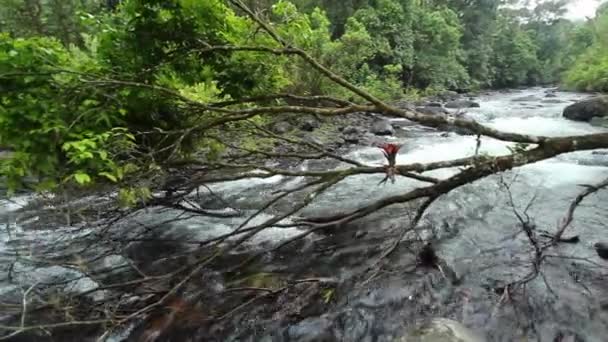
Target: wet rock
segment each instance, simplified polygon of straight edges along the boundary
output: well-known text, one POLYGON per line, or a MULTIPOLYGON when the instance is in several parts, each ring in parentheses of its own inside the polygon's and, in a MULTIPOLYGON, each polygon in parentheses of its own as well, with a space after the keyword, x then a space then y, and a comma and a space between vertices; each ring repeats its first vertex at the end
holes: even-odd
POLYGON ((307 136, 304 140, 309 143, 314 144, 312 145, 323 146, 325 145, 323 141, 318 137, 314 136, 307 136))
POLYGON ((542 100, 541 103, 547 103, 551 104, 560 103, 564 103, 565 101, 558 99, 544 99, 546 100, 542 100))
POLYGON ((396 132, 395 131, 390 122, 391 121, 385 120, 379 120, 374 123, 370 130, 373 134, 378 135, 392 135, 396 132))
POLYGON ((352 134, 348 135, 345 135, 343 138, 346 143, 351 144, 355 144, 359 143, 360 139, 358 135, 352 134))
POLYGON ((417 107, 416 110, 421 113, 431 115, 441 115, 450 113, 444 108, 440 107, 417 107))
POLYGON ((603 117, 608 116, 608 96, 597 96, 577 102, 573 104, 566 107, 563 112, 563 116, 571 120, 580 121, 590 121, 594 117, 603 117))
POLYGON ((400 342, 482 342, 486 340, 481 336, 458 322, 449 319, 437 318, 426 324, 420 326, 408 332, 407 335, 398 340, 400 342))
POLYGON ((414 126, 418 125, 417 123, 406 119, 400 119, 396 120, 391 120, 391 125, 396 129, 405 129, 405 128, 414 126))
POLYGON ((346 135, 359 134, 362 132, 362 129, 358 128, 360 127, 352 126, 347 126, 342 129, 342 133, 346 135))
POLYGON ((459 98, 460 96, 457 92, 453 91, 445 91, 436 95, 435 97, 443 101, 453 101, 459 98))
POLYGON ((589 122, 591 125, 599 127, 608 127, 608 117, 593 117, 589 122))
POLYGON ((544 96, 547 98, 554 98, 558 96, 554 93, 548 93, 544 96))
POLYGON ((289 340, 301 342, 334 341, 335 339, 332 332, 332 322, 327 319, 308 319, 310 320, 305 320, 296 325, 289 327, 287 333, 289 337, 289 340))
POLYGON ((405 101, 399 101, 393 104, 396 107, 402 109, 410 110, 414 110, 415 109, 415 105, 413 103, 403 100, 405 101))
POLYGON ((446 103, 445 107, 448 108, 469 108, 480 107, 480 104, 474 101, 470 100, 458 100, 454 101, 451 101, 446 103))
POLYGON ((336 145, 334 146, 339 147, 343 146, 346 142, 346 140, 344 138, 338 137, 334 140, 333 145, 336 145))
POLYGON ((419 101, 415 103, 416 106, 427 107, 440 107, 444 106, 439 102, 429 101, 419 101))
POLYGON ((599 257, 603 259, 608 259, 608 243, 602 242, 598 242, 594 244, 594 248, 599 257))
POLYGON ((288 122, 282 121, 284 122, 279 122, 273 125, 272 131, 278 134, 284 134, 290 131, 292 128, 291 124, 288 123, 288 122))
POLYGON ((542 100, 538 97, 533 95, 529 95, 529 96, 518 97, 511 100, 514 102, 527 102, 538 101, 542 100))
POLYGON ((302 121, 300 125, 300 129, 310 132, 320 127, 320 124, 316 119, 312 118, 307 118, 303 120, 302 121))

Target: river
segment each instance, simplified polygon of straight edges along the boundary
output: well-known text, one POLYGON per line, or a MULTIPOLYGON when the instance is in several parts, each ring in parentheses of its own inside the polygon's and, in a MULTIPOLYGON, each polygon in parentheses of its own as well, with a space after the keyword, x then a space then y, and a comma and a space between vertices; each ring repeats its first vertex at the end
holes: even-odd
MULTIPOLYGON (((262 318, 253 322, 234 321, 242 327, 225 338, 232 341, 392 341, 417 322, 431 317, 446 317, 457 321, 485 336, 488 341, 506 341, 525 340, 554 341, 557 335, 575 337, 582 341, 605 341, 608 334, 608 264, 596 256, 593 243, 608 240, 606 203, 608 192, 600 192, 586 199, 576 212, 574 223, 566 235, 578 234, 581 240, 578 244, 564 244, 550 250, 542 268, 542 275, 527 285, 525 293, 514 293, 509 300, 501 302, 501 286, 524 277, 530 269, 530 245, 521 229, 501 180, 509 185, 516 209, 521 212, 533 201, 527 212, 535 227, 552 232, 583 184, 594 184, 608 176, 608 156, 588 151, 567 154, 483 179, 444 195, 431 206, 420 225, 419 235, 434 238, 437 253, 462 281, 455 283, 447 281, 439 271, 408 270, 416 255, 406 247, 397 249, 386 269, 364 286, 357 276, 377 252, 387 248, 406 219, 407 205, 391 207, 357 224, 347 236, 342 232, 317 234, 288 250, 267 257, 270 269, 296 264, 309 273, 331 275, 345 283, 334 304, 326 310, 286 324, 262 318), (320 246, 331 245, 330 253, 320 251, 320 246)), ((606 131, 585 123, 570 121, 560 117, 564 106, 590 95, 556 91, 557 97, 547 98, 544 87, 520 90, 488 93, 475 99, 481 107, 467 109, 467 115, 482 123, 503 131, 551 136, 561 136, 606 131)), ((389 140, 403 144, 397 163, 438 161, 469 156, 476 152, 476 137, 441 133, 393 119, 398 130, 389 140)), ((356 208, 388 195, 399 194, 424 183, 400 177, 395 184, 377 185, 383 175, 363 175, 348 178, 318 198, 299 215, 316 215, 356 208)), ((32 232, 19 228, 17 209, 29 201, 27 196, 3 202, 0 214, 11 227, 0 230, 0 261, 10 261, 16 244, 22 251, 52 245, 72 234, 83 234, 81 230, 71 232, 64 227, 64 234, 42 229, 32 232)), ((255 178, 212 185, 211 189, 237 208, 251 213, 278 188, 292 187, 304 180, 276 176, 269 178, 255 178)), ((231 218, 197 218, 171 223, 164 234, 202 240, 231 231, 244 220, 243 216, 231 218)), ((23 285, 47 279, 52 275, 79 272, 56 265, 39 269, 17 264, 12 270, 23 285)), ((250 251, 269 246, 299 234, 296 228, 269 228, 246 245, 250 251)), ((352 152, 347 156, 369 165, 381 165, 385 160, 377 147, 365 147, 352 152)), ((509 143, 482 137, 479 153, 498 155, 509 153, 509 143)), ((154 223, 166 219, 172 213, 151 211, 138 215, 140 222, 154 223)), ((438 179, 453 175, 458 169, 442 169, 425 173, 438 179)), ((85 277, 75 285, 82 291, 97 286, 92 280, 85 277)), ((0 296, 15 290, 17 285, 0 282, 0 296)), ((250 224, 256 224, 272 217, 272 212, 260 216, 250 224)), ((301 168, 324 168, 318 165, 305 164, 301 168)))

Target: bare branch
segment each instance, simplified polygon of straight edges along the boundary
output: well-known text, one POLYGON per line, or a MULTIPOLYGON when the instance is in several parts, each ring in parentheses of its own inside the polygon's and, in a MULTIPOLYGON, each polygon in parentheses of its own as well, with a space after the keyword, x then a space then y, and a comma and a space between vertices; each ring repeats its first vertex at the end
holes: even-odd
POLYGON ((561 240, 564 233, 573 220, 574 213, 576 209, 583 200, 588 196, 608 186, 608 178, 597 184, 593 185, 585 185, 585 190, 578 194, 575 198, 571 203, 569 207, 566 215, 561 221, 558 227, 558 229, 553 238, 555 242, 559 242, 561 240))

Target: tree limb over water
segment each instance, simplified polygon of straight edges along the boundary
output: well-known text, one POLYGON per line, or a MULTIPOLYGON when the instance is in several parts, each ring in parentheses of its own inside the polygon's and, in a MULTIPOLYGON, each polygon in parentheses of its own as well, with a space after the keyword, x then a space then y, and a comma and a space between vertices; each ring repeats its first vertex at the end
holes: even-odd
MULTIPOLYGON (((139 277, 125 281, 106 280, 99 273, 89 272, 87 276, 98 281, 99 286, 84 293, 90 295, 111 289, 130 293, 135 286, 149 285, 142 296, 135 299, 137 306, 125 299, 102 300, 94 313, 89 312, 85 315, 95 317, 50 324, 26 324, 27 310, 46 308, 51 304, 41 303, 32 309, 27 297, 31 287, 24 294, 20 324, 0 327, 9 332, 3 337, 8 338, 22 332, 74 325, 107 323, 105 336, 119 326, 147 318, 183 293, 204 268, 228 255, 266 229, 275 227, 303 229, 301 233, 228 267, 231 272, 236 273, 266 253, 276 251, 324 229, 344 226, 393 205, 421 200, 422 204, 411 221, 404 225, 390 247, 378 254, 380 259, 387 257, 394 251, 407 233, 416 227, 434 201, 456 189, 489 176, 572 152, 608 148, 608 133, 573 136, 559 138, 503 132, 471 120, 429 115, 397 107, 374 96, 330 70, 305 51, 287 42, 274 29, 240 1, 230 0, 233 6, 246 13, 275 44, 270 46, 244 46, 215 45, 205 42, 191 52, 201 54, 218 54, 238 51, 259 52, 269 56, 286 55, 299 58, 325 77, 365 101, 358 105, 354 100, 322 96, 310 96, 298 94, 275 94, 209 103, 194 99, 169 88, 138 81, 110 79, 91 74, 77 74, 86 89, 108 90, 108 98, 112 89, 145 88, 159 95, 174 98, 179 108, 198 119, 190 126, 182 129, 135 132, 142 140, 153 134, 161 139, 147 151, 136 151, 128 157, 140 164, 149 162, 160 167, 137 175, 136 179, 128 179, 134 183, 160 172, 168 173, 177 168, 192 168, 193 172, 170 187, 159 185, 154 190, 164 190, 165 194, 152 196, 144 203, 139 203, 127 213, 119 212, 120 220, 101 220, 97 227, 98 233, 90 240, 109 249, 80 262, 84 266, 111 255, 128 255, 128 245, 142 236, 117 237, 109 232, 118 221, 127 221, 126 216, 154 207, 179 209, 194 215, 224 218, 233 215, 200 208, 185 208, 188 196, 209 184, 252 178, 267 178, 278 176, 306 178, 299 186, 280 191, 258 208, 232 231, 203 241, 196 241, 197 248, 154 259, 152 263, 179 261, 181 266, 168 273, 148 274, 132 264, 139 277), (293 114, 307 114, 331 117, 351 115, 355 113, 378 114, 406 119, 427 127, 452 127, 465 128, 476 134, 508 142, 534 145, 504 156, 493 157, 480 155, 436 162, 393 165, 397 176, 415 179, 426 184, 407 192, 383 198, 350 211, 317 217, 296 217, 321 195, 352 176, 387 173, 386 166, 370 166, 342 156, 316 144, 274 134, 256 124, 254 118, 293 114), (193 137, 211 139, 239 155, 219 161, 202 158, 183 158, 181 152, 183 143, 193 137), (265 159, 270 158, 292 158, 301 161, 325 158, 346 164, 346 168, 324 171, 299 170, 265 165, 265 159), (258 146, 243 146, 231 141, 233 135, 246 134, 256 138, 267 138, 301 150, 278 153, 258 146), (280 201, 287 199, 294 194, 305 194, 291 209, 255 224, 251 224, 280 201), (445 179, 437 179, 422 174, 427 171, 460 167, 456 174, 445 179), (290 105, 288 101, 305 102, 309 105, 290 105), (227 139, 219 133, 229 134, 227 139)), ((539 274, 540 261, 545 257, 544 250, 555 245, 572 221, 574 210, 585 197, 608 185, 605 181, 587 189, 576 198, 556 233, 552 244, 540 246, 530 233, 530 243, 536 248, 535 271, 529 279, 539 274)), ((206 321, 223 320, 244 307, 240 305, 225 312, 220 312, 202 319, 206 321)), ((257 288, 270 294, 278 294, 293 286, 288 284, 277 289, 257 288)), ((73 263, 58 258, 58 265, 75 267, 73 263)), ((146 227, 142 237, 159 227, 146 227)), ((65 70, 55 70, 55 74, 70 73, 65 70)), ((4 74, 0 78, 8 78, 17 76, 4 74)), ((255 297, 243 305, 260 299, 255 297)), ((226 293, 239 291, 227 288, 226 293)))

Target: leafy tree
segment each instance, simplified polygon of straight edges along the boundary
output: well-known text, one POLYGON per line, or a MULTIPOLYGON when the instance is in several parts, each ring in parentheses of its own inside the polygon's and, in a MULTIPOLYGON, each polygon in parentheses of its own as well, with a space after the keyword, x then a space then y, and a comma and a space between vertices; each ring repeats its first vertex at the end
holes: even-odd
POLYGON ((448 8, 444 7, 434 8, 418 7, 415 17, 415 40, 414 44, 415 60, 410 78, 414 81, 414 85, 419 88, 439 88, 460 89, 467 88, 469 77, 464 67, 461 63, 463 53, 460 47, 460 40, 462 29, 456 13, 448 8))
POLYGON ((536 53, 537 47, 529 34, 516 24, 508 16, 501 16, 499 18, 493 44, 493 85, 500 87, 511 87, 524 84, 533 84, 535 80, 535 72, 538 68, 538 61, 536 53))
POLYGON ((0 30, 10 33, 18 37, 45 36, 52 36, 57 38, 66 45, 71 44, 82 44, 83 42, 81 34, 89 32, 88 27, 80 20, 82 16, 99 13, 104 9, 102 0, 0 0, 0 30))
POLYGON ((11 38, 4 33, 0 37, 0 82, 0 145, 8 146, 17 151, 12 158, 3 160, 0 166, 0 174, 6 177, 11 189, 19 187, 24 176, 38 177, 42 189, 52 189, 61 184, 73 180, 80 184, 89 183, 93 175, 115 180, 122 177, 124 170, 113 159, 128 150, 119 151, 131 143, 133 136, 121 128, 125 118, 125 110, 94 87, 84 86, 79 79, 79 73, 97 73, 101 68, 96 60, 78 51, 69 51, 53 38, 11 38))

